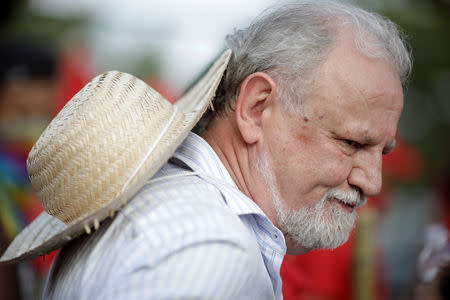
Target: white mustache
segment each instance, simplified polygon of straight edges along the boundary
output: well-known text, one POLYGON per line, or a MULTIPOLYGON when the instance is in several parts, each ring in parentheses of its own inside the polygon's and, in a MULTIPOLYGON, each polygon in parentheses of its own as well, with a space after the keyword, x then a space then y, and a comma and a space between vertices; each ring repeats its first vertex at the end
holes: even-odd
POLYGON ((353 189, 349 191, 344 191, 337 189, 332 189, 328 191, 327 191, 323 198, 324 201, 328 199, 333 198, 346 204, 358 207, 364 205, 367 200, 367 197, 363 197, 361 192, 357 190, 353 189))

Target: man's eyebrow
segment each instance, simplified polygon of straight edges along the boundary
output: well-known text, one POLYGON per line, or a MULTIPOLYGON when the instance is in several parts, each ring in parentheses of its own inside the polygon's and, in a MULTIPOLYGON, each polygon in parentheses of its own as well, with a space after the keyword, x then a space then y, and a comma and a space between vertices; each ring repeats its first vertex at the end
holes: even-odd
POLYGON ((397 140, 394 140, 390 145, 386 146, 383 150, 383 154, 388 154, 392 152, 395 148, 397 145, 397 140))

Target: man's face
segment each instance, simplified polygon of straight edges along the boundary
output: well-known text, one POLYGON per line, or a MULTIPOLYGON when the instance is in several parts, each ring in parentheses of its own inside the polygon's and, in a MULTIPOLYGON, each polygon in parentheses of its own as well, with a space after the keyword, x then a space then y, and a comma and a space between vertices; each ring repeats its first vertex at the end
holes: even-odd
POLYGON ((302 115, 287 114, 280 103, 276 104, 273 110, 263 116, 264 137, 260 147, 258 169, 264 179, 268 197, 272 198, 273 202, 269 210, 268 216, 276 216, 275 224, 285 233, 289 253, 295 253, 299 247, 308 249, 337 247, 347 239, 356 218, 355 208, 361 205, 366 197, 378 194, 381 188, 382 155, 390 152, 395 145, 397 126, 401 114, 403 103, 402 85, 396 72, 385 60, 368 58, 360 54, 354 49, 352 40, 344 35, 316 74, 313 93, 304 101, 302 115))

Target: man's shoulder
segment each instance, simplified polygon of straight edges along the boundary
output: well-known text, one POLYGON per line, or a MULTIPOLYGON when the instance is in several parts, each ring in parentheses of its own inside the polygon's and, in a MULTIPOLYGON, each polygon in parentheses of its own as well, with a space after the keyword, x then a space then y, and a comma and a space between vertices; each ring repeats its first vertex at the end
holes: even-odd
POLYGON ((227 206, 222 192, 212 184, 192 174, 182 174, 162 176, 148 182, 133 199, 119 214, 130 223, 132 230, 141 235, 143 239, 150 239, 148 244, 157 247, 169 242, 173 245, 175 241, 185 243, 205 241, 212 239, 222 239, 237 243, 245 247, 251 237, 248 229, 240 220, 239 216, 227 206))
MULTIPOLYGON (((241 261, 243 266, 250 268, 249 264, 256 270, 263 270, 263 263, 257 240, 252 231, 242 222, 240 218, 231 208, 227 206, 220 190, 210 183, 192 174, 184 174, 187 176, 168 176, 149 181, 131 201, 116 216, 106 234, 102 239, 109 244, 112 248, 116 248, 120 241, 120 252, 113 251, 118 256, 116 261, 123 261, 120 257, 129 253, 133 253, 134 261, 150 270, 157 270, 160 266, 168 263, 175 257, 184 257, 189 254, 222 257, 226 255, 232 255, 236 261, 241 261), (110 240, 109 236, 113 231, 115 238, 110 240)), ((121 272, 127 272, 127 268, 121 268, 121 272)), ((193 261, 188 264, 196 265, 193 261)), ((214 269, 212 261, 210 267, 214 269)), ((133 265, 130 260, 128 264, 133 265)))
POLYGON ((256 239, 236 214, 226 205, 220 191, 209 183, 196 176, 187 175, 149 181, 132 200, 111 219, 107 220, 96 232, 79 240, 60 254, 58 272, 54 271, 46 292, 49 296, 68 293, 65 282, 75 282, 78 288, 70 287, 71 294, 79 296, 107 298, 111 296, 119 298, 122 292, 134 291, 137 298, 147 295, 160 295, 164 298, 175 298, 178 292, 182 297, 187 296, 213 298, 215 294, 224 299, 239 298, 256 292, 249 288, 265 283, 260 289, 270 294, 271 287, 256 239), (92 284, 90 280, 93 276, 103 283, 101 288, 92 284), (223 279, 229 283, 224 288, 223 279), (137 285, 140 281, 146 283, 137 285))

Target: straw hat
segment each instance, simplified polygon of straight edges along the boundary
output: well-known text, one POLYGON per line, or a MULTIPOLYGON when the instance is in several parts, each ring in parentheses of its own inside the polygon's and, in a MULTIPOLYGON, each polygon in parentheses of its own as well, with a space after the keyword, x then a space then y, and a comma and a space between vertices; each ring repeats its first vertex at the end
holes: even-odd
POLYGON ((28 174, 45 211, 20 233, 1 257, 0 262, 12 262, 42 255, 59 248, 72 239, 96 229, 100 226, 100 222, 124 206, 173 154, 210 104, 229 60, 232 51, 227 50, 216 61, 195 86, 174 105, 170 103, 145 83, 132 75, 115 71, 105 73, 96 77, 74 96, 52 121, 31 150, 27 162, 28 174))

